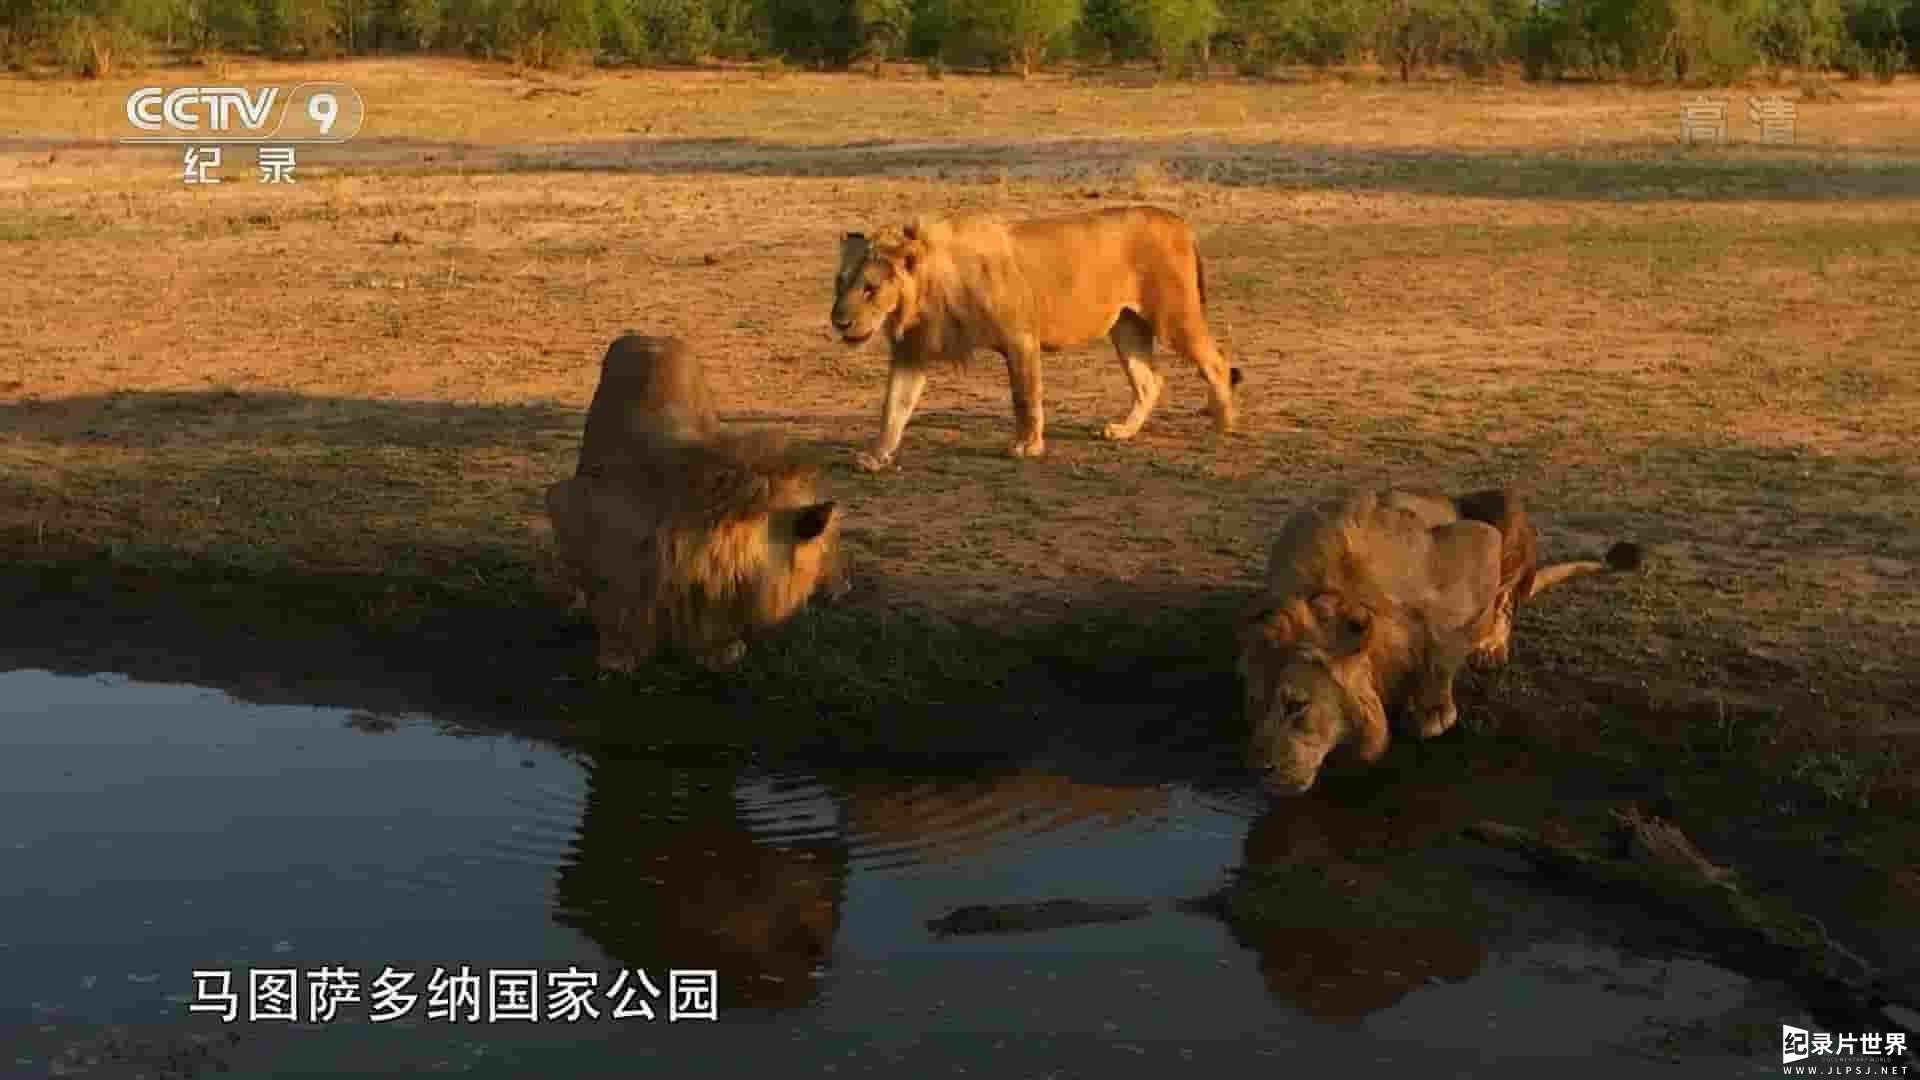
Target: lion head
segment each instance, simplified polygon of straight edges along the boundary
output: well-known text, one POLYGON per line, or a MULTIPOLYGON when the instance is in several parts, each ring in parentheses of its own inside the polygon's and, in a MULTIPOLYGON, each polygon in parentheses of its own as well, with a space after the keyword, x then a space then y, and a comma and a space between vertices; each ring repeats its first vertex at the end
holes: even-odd
POLYGON ((701 610, 719 621, 715 633, 732 634, 736 623, 769 626, 786 620, 805 604, 835 565, 841 512, 836 501, 820 497, 817 465, 790 455, 779 432, 749 430, 724 434, 685 455, 679 512, 666 519, 657 535, 657 575, 663 591, 688 611, 701 610))
POLYGON ((922 293, 918 276, 926 258, 926 245, 918 224, 895 228, 890 226, 871 238, 854 231, 843 236, 840 266, 836 275, 835 300, 831 315, 832 326, 845 343, 861 345, 885 326, 897 331, 912 324, 918 311, 922 293))
POLYGON ((1392 635, 1391 621, 1358 603, 1327 591, 1311 597, 1277 604, 1267 600, 1243 616, 1239 631, 1239 668, 1245 692, 1245 715, 1249 730, 1246 759, 1269 795, 1299 795, 1312 788, 1323 764, 1339 749, 1367 762, 1378 758, 1386 746, 1387 716, 1377 686, 1373 651, 1392 635))
POLYGON ((588 595, 600 636, 602 667, 626 670, 651 654, 664 637, 688 649, 703 663, 720 668, 740 659, 748 631, 777 625, 795 614, 824 583, 834 583, 843 570, 838 542, 841 506, 818 491, 818 466, 786 454, 777 432, 723 432, 708 441, 635 462, 613 475, 572 477, 548 488, 547 507, 562 556, 588 595))

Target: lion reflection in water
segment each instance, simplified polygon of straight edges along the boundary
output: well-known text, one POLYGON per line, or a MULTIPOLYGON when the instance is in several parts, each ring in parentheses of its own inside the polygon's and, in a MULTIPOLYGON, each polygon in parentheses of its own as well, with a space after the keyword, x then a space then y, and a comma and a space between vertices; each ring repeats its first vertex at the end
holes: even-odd
POLYGON ((742 785, 760 780, 739 769, 679 770, 650 759, 601 755, 588 765, 586 804, 570 856, 557 873, 554 919, 586 935, 623 967, 644 969, 652 976, 672 968, 718 970, 720 1008, 798 1009, 817 1000, 820 969, 830 967, 855 848, 900 847, 922 862, 956 858, 1005 842, 1008 823, 1026 814, 1045 830, 1099 818, 1114 822, 1161 809, 1169 796, 1160 788, 1081 785, 1057 776, 1030 773, 948 787, 848 780, 807 800, 837 819, 783 838, 753 828, 755 813, 739 795, 742 785))
POLYGON ((777 842, 749 826, 736 789, 743 776, 739 770, 679 770, 653 760, 597 755, 588 768, 586 804, 570 858, 560 869, 555 889, 555 919, 589 937, 623 967, 645 969, 664 993, 658 972, 673 968, 718 970, 719 1009, 803 1007, 818 997, 817 969, 829 965, 845 893, 849 859, 845 843, 835 834, 777 842))
POLYGON ((1230 904, 1225 920, 1235 941, 1256 954, 1263 980, 1270 994, 1319 1021, 1347 1025, 1394 1006, 1414 992, 1436 983, 1461 983, 1481 973, 1487 959, 1480 908, 1461 893, 1464 878, 1457 869, 1436 868, 1405 860, 1383 861, 1382 850, 1404 853, 1448 831, 1443 823, 1452 816, 1445 807, 1424 804, 1403 815, 1382 814, 1379 806, 1302 801, 1272 808, 1252 825, 1243 845, 1245 868, 1261 882, 1230 904))

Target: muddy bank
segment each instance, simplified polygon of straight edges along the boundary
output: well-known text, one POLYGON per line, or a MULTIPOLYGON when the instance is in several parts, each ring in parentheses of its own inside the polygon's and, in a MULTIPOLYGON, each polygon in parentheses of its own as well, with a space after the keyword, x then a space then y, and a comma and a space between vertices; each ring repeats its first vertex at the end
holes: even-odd
POLYGON ((1018 753, 1037 713, 1100 714, 1103 729, 1130 717, 1193 729, 1209 742, 1233 724, 1237 698, 1224 628, 1241 592, 1203 589, 1186 596, 1090 597, 1055 611, 1033 611, 1023 625, 985 627, 928 609, 893 590, 885 577, 863 573, 849 599, 817 606, 756 642, 744 662, 726 674, 707 673, 684 658, 668 656, 631 678, 601 678, 593 666, 593 630, 526 567, 516 579, 489 567, 485 587, 462 587, 457 569, 434 581, 345 573, 248 574, 214 566, 130 567, 96 555, 14 566, 0 572, 0 664, 74 674, 115 671, 140 680, 215 686, 248 703, 317 705, 383 713, 417 712, 556 739, 747 744, 766 752, 830 751, 838 759, 872 750, 889 757, 1018 753), (751 707, 778 709, 781 723, 729 730, 725 719, 751 707))
MULTIPOLYGON (((914 605, 871 572, 848 599, 813 612, 760 642, 731 677, 671 661, 632 681, 594 678, 591 633, 527 571, 518 580, 490 571, 485 588, 357 575, 247 576, 213 567, 136 569, 97 556, 18 564, 0 573, 0 666, 212 686, 246 702, 356 709, 368 725, 405 713, 610 753, 642 753, 665 760, 790 760, 837 773, 872 769, 984 774, 1052 758, 1081 776, 1243 791, 1237 694, 1224 628, 1244 593, 1224 588, 1174 595, 1093 596, 988 627, 914 605)), ((1462 728, 1432 742, 1397 745, 1381 767, 1356 775, 1331 775, 1313 799, 1276 807, 1248 839, 1248 862, 1347 866, 1449 836, 1488 818, 1591 843, 1607 833, 1611 808, 1635 803, 1676 824, 1749 882, 1824 921, 1834 940, 1887 972, 1920 971, 1920 877, 1909 805, 1884 775, 1908 752, 1896 736, 1851 733, 1793 700, 1732 702, 1659 687, 1546 682, 1522 666, 1462 685, 1462 728), (1832 761, 1807 755, 1845 743, 1856 750, 1832 761)))
MULTIPOLYGON (((97 551, 37 552, 17 544, 18 558, 0 572, 0 664, 72 674, 110 671, 153 682, 187 682, 219 688, 243 701, 427 714, 552 737, 620 740, 634 736, 636 709, 646 714, 647 742, 749 742, 767 750, 952 754, 1014 752, 1040 728, 1094 738, 1141 721, 1237 751, 1240 701, 1229 626, 1254 586, 1096 588, 1070 598, 1020 597, 1016 606, 915 595, 874 562, 856 563, 853 591, 836 602, 817 602, 788 625, 761 636, 737 669, 717 675, 671 655, 628 678, 602 679, 593 666, 593 629, 538 567, 473 551, 417 559, 434 577, 344 571, 239 569, 180 554, 128 561, 97 551), (777 708, 779 729, 728 732, 712 715, 674 731, 674 714, 777 708)), ((1920 743, 1920 732, 1893 724, 1883 708, 1834 700, 1784 684, 1765 696, 1674 684, 1650 669, 1631 681, 1601 678, 1520 657, 1498 672, 1463 675, 1461 742, 1499 734, 1551 749, 1659 766, 1677 752, 1691 763, 1746 767, 1779 781, 1767 794, 1802 809, 1821 802, 1896 810, 1913 803, 1905 760, 1920 743)))

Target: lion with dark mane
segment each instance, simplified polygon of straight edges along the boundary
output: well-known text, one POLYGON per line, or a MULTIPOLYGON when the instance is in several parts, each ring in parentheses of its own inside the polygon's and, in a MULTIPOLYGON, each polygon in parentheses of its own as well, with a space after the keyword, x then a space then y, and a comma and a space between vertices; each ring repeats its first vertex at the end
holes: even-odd
POLYGON ((746 634, 790 619, 824 582, 839 590, 846 583, 838 555, 839 508, 817 494, 818 466, 790 453, 778 431, 722 431, 702 367, 683 341, 627 334, 610 345, 589 411, 575 476, 549 486, 545 501, 567 576, 597 627, 601 669, 628 672, 663 644, 678 645, 707 667, 725 667, 744 656, 746 634))
POLYGON ((1300 511, 1285 524, 1271 551, 1265 594, 1241 617, 1237 635, 1249 733, 1248 760, 1272 795, 1298 794, 1311 788, 1324 762, 1336 756, 1364 765, 1384 755, 1393 729, 1420 739, 1444 733, 1456 723, 1454 677, 1465 663, 1489 666, 1505 663, 1516 607, 1579 573, 1636 568, 1642 559, 1638 546, 1622 541, 1604 559, 1538 565, 1537 534, 1514 492, 1484 490, 1455 499, 1400 490, 1363 493, 1300 511))
POLYGON ((1104 425, 1103 438, 1130 440, 1150 418, 1164 386, 1151 361, 1154 343, 1163 342, 1198 368, 1209 386, 1209 410, 1220 433, 1232 432, 1237 421, 1233 394, 1242 377, 1223 357, 1204 316, 1205 280, 1192 229, 1179 215, 1155 207, 1131 206, 1013 222, 991 214, 921 217, 907 225, 885 227, 871 237, 855 232, 844 236, 830 322, 846 344, 859 345, 881 332, 889 346, 889 372, 879 436, 856 460, 868 472, 889 467, 920 398, 930 364, 961 362, 979 348, 999 353, 1007 364, 1016 430, 1009 452, 1017 458, 1043 455, 1042 356, 1107 336, 1131 385, 1134 404, 1125 418, 1104 425))

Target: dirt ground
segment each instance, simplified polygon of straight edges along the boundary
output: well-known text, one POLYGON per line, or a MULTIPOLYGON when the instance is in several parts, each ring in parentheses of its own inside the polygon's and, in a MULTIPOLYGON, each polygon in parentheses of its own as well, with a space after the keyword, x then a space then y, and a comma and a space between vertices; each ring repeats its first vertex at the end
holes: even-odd
POLYGON ((1839 101, 1800 100, 1793 146, 1758 146, 1740 101, 1793 88, 1735 88, 1728 147, 1679 146, 1679 90, 1334 80, 1137 85, 1090 79, 667 72, 543 76, 445 60, 233 66, 224 83, 352 82, 369 106, 353 143, 302 149, 292 186, 255 183, 252 151, 229 147, 217 187, 181 183, 179 149, 115 147, 128 90, 198 80, 192 68, 94 84, 8 76, 0 93, 0 245, 12 281, 0 300, 0 535, 13 662, 209 682, 252 696, 372 708, 475 709, 602 736, 642 701, 726 693, 797 719, 737 739, 947 755, 1016 730, 1046 700, 1092 716, 1156 707, 1236 738, 1226 617, 1257 584, 1270 535, 1303 502, 1364 485, 1517 486, 1529 496, 1548 557, 1588 557, 1627 537, 1652 553, 1644 574, 1571 583, 1523 615, 1510 669, 1467 688, 1462 741, 1515 738, 1551 753, 1598 755, 1662 777, 1668 809, 1697 828, 1783 843, 1781 864, 1822 848, 1876 882, 1859 910, 1912 910, 1920 881, 1912 821, 1920 680, 1920 467, 1911 427, 1920 410, 1920 84, 1838 83, 1839 101), (587 688, 588 632, 555 604, 542 486, 569 472, 602 348, 626 329, 682 334, 698 344, 730 419, 782 425, 819 452, 844 506, 859 588, 777 636, 724 684, 675 668, 622 687, 587 688), (1215 326, 1244 373, 1241 434, 1211 435, 1198 374, 1163 356, 1169 393, 1132 444, 1096 437, 1129 403, 1126 378, 1104 344, 1052 356, 1045 373, 1049 455, 1015 462, 1005 369, 990 355, 933 379, 892 473, 867 477, 849 463, 877 426, 884 348, 838 345, 826 328, 838 234, 935 210, 980 206, 1026 215, 1141 200, 1178 209, 1200 232, 1215 326), (971 709, 904 734, 906 709, 971 709))

